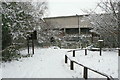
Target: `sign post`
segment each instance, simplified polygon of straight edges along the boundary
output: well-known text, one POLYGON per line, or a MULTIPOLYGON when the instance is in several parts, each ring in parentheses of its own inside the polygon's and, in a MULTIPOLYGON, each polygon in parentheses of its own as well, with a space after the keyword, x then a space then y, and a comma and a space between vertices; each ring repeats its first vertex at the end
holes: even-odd
POLYGON ((37 31, 33 31, 33 32, 28 33, 27 40, 28 52, 29 55, 29 45, 31 39, 32 41, 32 54, 34 54, 34 40, 37 40, 37 31))
POLYGON ((32 37, 32 52, 34 55, 34 39, 32 37))
POLYGON ((102 54, 102 44, 103 40, 97 40, 99 41, 100 53, 100 57, 102 54))

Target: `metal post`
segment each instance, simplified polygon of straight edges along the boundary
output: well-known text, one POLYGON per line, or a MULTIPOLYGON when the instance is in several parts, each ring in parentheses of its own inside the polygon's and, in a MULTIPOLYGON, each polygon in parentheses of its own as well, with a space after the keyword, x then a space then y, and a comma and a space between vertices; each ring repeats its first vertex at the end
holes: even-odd
POLYGON ((66 28, 64 28, 64 36, 66 33, 66 28))
POLYGON ((75 57, 75 50, 73 50, 73 57, 75 57))
POLYGON ((86 79, 88 78, 88 71, 87 67, 84 67, 84 71, 83 78, 86 79))
POLYGON ((79 33, 79 37, 80 35, 80 31, 79 20, 79 14, 78 16, 78 23, 79 33))
POLYGON ((65 63, 67 63, 67 56, 65 54, 65 63))
POLYGON ((74 70, 74 66, 73 61, 70 61, 70 70, 74 70))
POLYGON ((34 55, 34 39, 32 39, 32 51, 34 55))
POLYGON ((85 49, 85 55, 87 55, 87 49, 85 49))
POLYGON ((79 14, 78 17, 78 22, 79 34, 79 49, 81 45, 80 44, 80 38, 81 30, 79 24, 79 14))

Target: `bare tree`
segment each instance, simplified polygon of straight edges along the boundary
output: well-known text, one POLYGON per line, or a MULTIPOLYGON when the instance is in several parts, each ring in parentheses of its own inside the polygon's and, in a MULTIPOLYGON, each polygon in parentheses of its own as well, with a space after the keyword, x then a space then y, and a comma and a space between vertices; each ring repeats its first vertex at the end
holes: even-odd
POLYGON ((118 31, 117 29, 118 25, 117 21, 118 23, 118 7, 117 5, 118 1, 116 0, 104 0, 102 1, 99 3, 98 3, 97 7, 101 8, 102 9, 102 13, 98 14, 94 11, 90 11, 90 13, 88 10, 89 15, 86 20, 89 20, 93 26, 93 30, 100 34, 101 38, 104 39, 105 46, 106 45, 110 47, 117 47, 118 42, 117 37, 118 31))

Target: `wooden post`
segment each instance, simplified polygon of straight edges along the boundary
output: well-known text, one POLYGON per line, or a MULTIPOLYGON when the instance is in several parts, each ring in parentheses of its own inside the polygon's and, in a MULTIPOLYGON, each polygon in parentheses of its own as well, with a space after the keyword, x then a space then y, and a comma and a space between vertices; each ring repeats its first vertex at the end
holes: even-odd
POLYGON ((102 50, 101 41, 100 44, 100 57, 102 54, 102 50))
POLYGON ((97 40, 99 41, 100 53, 100 57, 102 54, 102 44, 103 40, 97 40))
POLYGON ((93 38, 94 36, 92 31, 91 35, 92 35, 91 39, 91 43, 93 43, 93 38))
POLYGON ((75 50, 73 50, 73 57, 75 57, 75 50))
POLYGON ((74 70, 74 66, 73 61, 70 61, 70 70, 74 70))
POLYGON ((87 49, 85 49, 85 55, 87 55, 87 49))
POLYGON ((109 76, 108 78, 107 76, 107 80, 110 80, 109 76))
POLYGON ((84 79, 88 79, 88 71, 87 67, 84 67, 84 72, 83 77, 84 79))
POLYGON ((28 55, 29 53, 29 39, 27 37, 27 41, 28 51, 28 55))
POLYGON ((32 52, 34 55, 34 39, 32 39, 32 52))
POLYGON ((67 63, 67 56, 65 54, 65 63, 67 63))

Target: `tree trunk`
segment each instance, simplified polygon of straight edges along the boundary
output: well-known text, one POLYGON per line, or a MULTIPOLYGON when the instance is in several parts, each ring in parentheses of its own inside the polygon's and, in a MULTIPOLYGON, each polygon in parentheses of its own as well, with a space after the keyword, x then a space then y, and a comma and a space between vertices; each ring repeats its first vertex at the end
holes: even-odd
MULTIPOLYGON (((120 48, 120 1, 119 0, 118 5, 119 10, 118 13, 118 48, 120 48)), ((118 54, 120 57, 120 49, 118 50, 118 54)))

